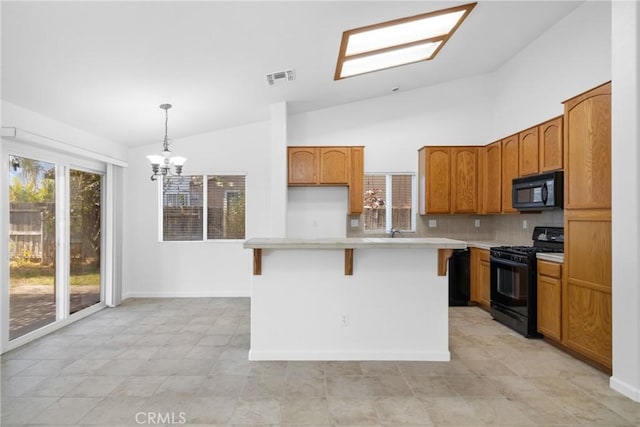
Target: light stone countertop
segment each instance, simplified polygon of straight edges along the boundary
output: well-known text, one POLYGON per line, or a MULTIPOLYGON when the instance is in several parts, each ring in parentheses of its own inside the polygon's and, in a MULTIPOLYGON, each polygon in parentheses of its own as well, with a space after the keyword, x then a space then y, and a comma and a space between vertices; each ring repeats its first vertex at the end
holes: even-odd
POLYGON ((253 238, 245 241, 242 247, 252 249, 430 249, 464 249, 468 247, 467 243, 463 241, 445 238, 328 238, 314 239, 292 238, 253 238))
POLYGON ((477 248, 481 249, 488 250, 493 247, 506 246, 512 246, 501 242, 493 241, 470 241, 468 242, 467 243, 468 247, 473 248, 477 248))
POLYGON ((537 253, 536 255, 538 259, 559 263, 563 263, 564 261, 564 253, 537 253))

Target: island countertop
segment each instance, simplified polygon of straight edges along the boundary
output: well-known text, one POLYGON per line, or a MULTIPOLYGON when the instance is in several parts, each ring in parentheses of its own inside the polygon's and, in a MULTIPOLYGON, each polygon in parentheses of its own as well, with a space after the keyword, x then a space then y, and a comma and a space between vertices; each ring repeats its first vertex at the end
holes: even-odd
POLYGON ((244 242, 244 248, 251 249, 377 249, 391 249, 395 248, 404 249, 409 249, 413 248, 420 249, 466 249, 467 243, 463 241, 446 238, 435 238, 321 238, 317 239, 301 238, 255 238, 249 239, 244 242))

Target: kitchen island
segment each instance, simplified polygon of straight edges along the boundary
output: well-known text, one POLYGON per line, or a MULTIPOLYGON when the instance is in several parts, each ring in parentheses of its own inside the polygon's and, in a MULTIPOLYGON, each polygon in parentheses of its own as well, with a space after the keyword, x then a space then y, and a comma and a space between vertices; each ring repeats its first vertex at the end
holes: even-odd
POLYGON ((444 361, 451 360, 448 345, 448 283, 446 275, 446 261, 452 250, 466 248, 466 242, 443 238, 352 238, 318 239, 256 238, 245 241, 244 247, 254 251, 253 273, 251 287, 251 335, 250 360, 417 360, 444 361))

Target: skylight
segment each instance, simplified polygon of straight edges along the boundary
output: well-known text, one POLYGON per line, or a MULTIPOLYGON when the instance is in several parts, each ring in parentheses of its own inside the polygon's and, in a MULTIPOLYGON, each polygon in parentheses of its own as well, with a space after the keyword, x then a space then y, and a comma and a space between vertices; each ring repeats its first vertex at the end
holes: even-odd
POLYGON ((433 59, 447 41, 475 6, 476 2, 465 5, 449 8, 414 16, 376 24, 345 31, 343 35, 334 80, 422 61, 433 59))

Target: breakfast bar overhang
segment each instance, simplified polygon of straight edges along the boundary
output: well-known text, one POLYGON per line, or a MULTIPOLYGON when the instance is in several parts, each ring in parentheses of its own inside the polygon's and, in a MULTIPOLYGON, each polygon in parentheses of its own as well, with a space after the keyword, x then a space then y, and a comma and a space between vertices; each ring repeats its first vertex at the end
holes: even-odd
POLYGON ((251 335, 250 360, 393 360, 450 361, 448 343, 448 283, 446 275, 446 262, 452 250, 466 248, 466 242, 443 238, 350 238, 322 239, 254 238, 246 241, 243 246, 254 251, 251 291, 251 335))

